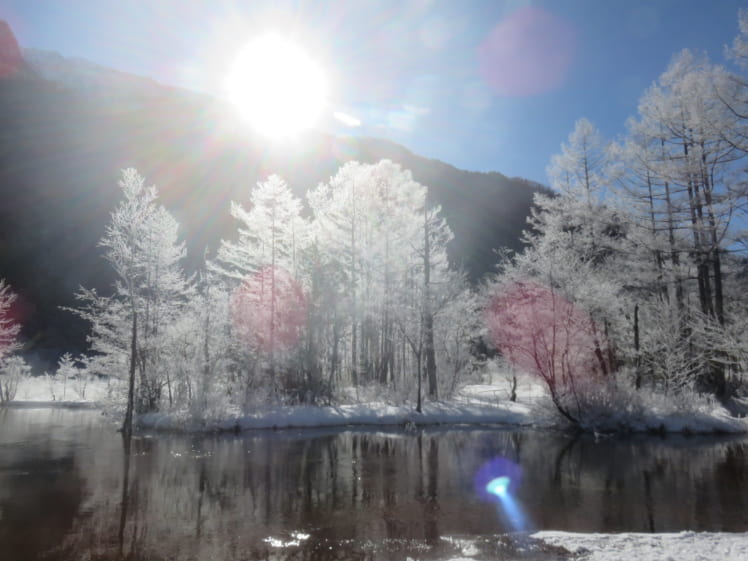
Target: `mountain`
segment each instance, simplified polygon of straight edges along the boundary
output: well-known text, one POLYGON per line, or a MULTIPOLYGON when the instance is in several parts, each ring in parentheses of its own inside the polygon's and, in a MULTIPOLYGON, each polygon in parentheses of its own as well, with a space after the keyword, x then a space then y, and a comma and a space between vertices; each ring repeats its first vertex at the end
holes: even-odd
POLYGON ((105 97, 111 101, 126 105, 130 103, 137 105, 137 99, 146 98, 169 91, 173 94, 190 97, 198 94, 179 88, 162 85, 151 79, 106 67, 78 57, 65 57, 56 52, 30 48, 24 48, 20 50, 23 62, 27 71, 39 78, 52 82, 66 89, 82 93, 89 97, 105 97))
POLYGON ((439 203, 456 236, 449 249, 451 258, 477 280, 494 266, 494 247, 521 248, 519 239, 535 192, 548 192, 543 186, 521 179, 510 179, 498 173, 473 173, 417 155, 394 143, 375 138, 342 138, 311 131, 289 148, 275 146, 250 133, 224 102, 88 63, 38 51, 25 51, 26 60, 19 60, 5 45, 0 25, 0 65, 11 65, 13 70, 0 75, 0 273, 22 294, 18 311, 27 347, 42 364, 53 363, 63 350, 79 351, 84 348, 86 326, 59 307, 75 305, 73 295, 80 285, 107 291, 113 278, 97 244, 120 197, 117 181, 122 168, 134 166, 159 189, 163 203, 180 220, 192 268, 237 228, 227 213, 231 199, 246 203, 251 186, 271 173, 281 174, 299 196, 334 173, 344 161, 376 162, 386 157, 411 170, 416 181, 428 186, 433 203, 439 203))
POLYGON ((19 71, 23 65, 23 59, 20 48, 10 27, 7 22, 0 20, 0 78, 12 75, 19 71))

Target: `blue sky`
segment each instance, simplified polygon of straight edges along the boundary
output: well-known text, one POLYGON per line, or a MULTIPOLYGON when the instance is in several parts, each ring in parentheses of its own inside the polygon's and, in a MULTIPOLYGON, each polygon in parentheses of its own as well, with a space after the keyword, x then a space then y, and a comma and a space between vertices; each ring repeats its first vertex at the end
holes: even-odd
POLYGON ((382 0, 373 2, 315 1, 168 0, 113 2, 103 0, 0 0, 0 17, 9 21, 22 46, 53 50, 176 85, 223 96, 226 73, 235 53, 254 35, 269 30, 289 35, 326 68, 330 82, 331 109, 355 115, 364 123, 358 130, 330 123, 336 132, 389 138, 418 153, 469 170, 492 171, 546 182, 545 167, 580 117, 588 117, 610 139, 624 132, 626 118, 635 114, 638 98, 666 67, 672 56, 684 47, 707 52, 713 60, 723 62, 723 48, 737 34, 737 12, 743 2, 735 0, 631 0, 479 1, 382 0))

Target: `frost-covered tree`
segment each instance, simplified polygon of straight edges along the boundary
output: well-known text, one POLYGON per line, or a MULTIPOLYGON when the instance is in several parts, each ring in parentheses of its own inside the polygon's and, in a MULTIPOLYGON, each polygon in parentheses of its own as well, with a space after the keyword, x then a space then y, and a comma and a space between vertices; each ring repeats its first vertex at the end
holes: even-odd
MULTIPOLYGON (((237 332, 244 332, 244 342, 252 347, 255 357, 245 353, 245 368, 248 384, 256 367, 266 362, 266 367, 254 374, 268 376, 270 384, 277 390, 282 385, 276 374, 277 363, 289 360, 290 347, 284 339, 289 328, 286 314, 295 302, 289 300, 291 285, 303 291, 298 282, 300 254, 307 242, 307 224, 300 214, 301 204, 281 178, 275 175, 257 184, 250 194, 250 208, 246 211, 241 204, 232 201, 231 214, 240 224, 236 241, 223 240, 218 250, 216 270, 228 280, 234 295, 233 303, 237 332)), ((301 322, 293 327, 301 328, 301 322)))
POLYGON ((208 270, 202 270, 198 276, 195 291, 170 329, 170 340, 169 353, 172 369, 175 373, 174 400, 178 407, 185 409, 196 419, 214 414, 232 404, 240 404, 238 399, 232 402, 230 395, 242 389, 232 378, 232 350, 230 296, 218 276, 208 270))
POLYGON ((475 300, 463 275, 450 270, 446 248, 453 235, 437 206, 427 205, 427 188, 415 182, 409 172, 387 160, 374 165, 347 163, 334 177, 308 194, 309 217, 302 215, 301 203, 277 175, 259 183, 249 194, 249 205, 232 204, 231 213, 240 226, 234 239, 224 240, 194 287, 185 280, 179 264, 185 250, 176 238, 176 223, 157 202, 155 188, 146 188, 134 169, 125 172, 121 185, 124 196, 101 243, 118 277, 113 295, 82 289, 78 296, 83 303, 77 314, 91 322, 91 345, 93 353, 88 369, 128 377, 129 406, 124 425, 129 428, 132 408, 146 412, 167 404, 200 418, 223 406, 247 410, 268 399, 288 403, 329 401, 350 386, 398 392, 401 399, 417 398, 419 410, 423 393, 435 400, 441 392, 451 393, 470 366, 469 347, 475 325, 475 300))
POLYGON ((540 378, 544 383, 556 408, 567 420, 576 425, 584 424, 584 403, 589 392, 589 386, 604 382, 609 375, 611 366, 607 359, 609 341, 602 336, 593 318, 555 291, 535 282, 529 281, 504 283, 492 297, 486 310, 487 325, 493 341, 509 361, 519 368, 540 378))
POLYGON ((425 379, 428 394, 433 398, 438 397, 440 363, 446 355, 439 350, 438 339, 449 329, 440 323, 447 285, 454 295, 461 291, 451 289, 459 276, 450 276, 446 248, 453 235, 437 208, 427 204, 427 188, 415 182, 410 173, 389 161, 385 160, 373 165, 352 162, 343 166, 335 176, 309 193, 308 199, 312 214, 312 229, 315 242, 315 261, 334 271, 336 284, 314 282, 338 303, 329 318, 334 322, 328 331, 333 341, 332 361, 338 380, 341 366, 345 368, 346 378, 356 386, 375 383, 405 392, 425 379))
POLYGON ((738 21, 739 33, 734 39, 732 44, 726 48, 726 54, 742 66, 748 66, 748 10, 744 9, 740 9, 738 15, 738 21))
POLYGON ((237 241, 223 240, 218 250, 218 265, 222 273, 230 277, 243 281, 250 275, 266 267, 283 268, 295 275, 297 267, 298 254, 305 241, 305 225, 300 216, 301 203, 293 194, 285 181, 275 174, 266 180, 258 183, 250 193, 248 210, 238 203, 232 201, 231 214, 239 224, 237 241))
POLYGON ((594 198, 599 198, 604 192, 608 183, 609 167, 608 163, 607 146, 596 127, 586 118, 582 118, 575 123, 574 129, 569 136, 567 142, 562 144, 560 153, 552 157, 548 170, 548 174, 552 187, 562 193, 574 195, 592 205, 594 198))
POLYGON ((367 195, 369 191, 361 173, 361 165, 354 161, 341 167, 328 183, 320 185, 308 194, 308 201, 314 217, 313 226, 316 245, 321 248, 319 257, 326 258, 326 266, 338 271, 339 278, 343 285, 341 293, 345 300, 344 309, 340 313, 347 316, 346 329, 348 336, 345 346, 349 350, 340 360, 337 356, 340 337, 340 327, 336 324, 334 364, 337 371, 339 362, 344 363, 353 384, 358 384, 360 367, 359 356, 359 344, 361 329, 361 263, 365 250, 363 233, 368 200, 367 195))
POLYGON ((531 225, 535 230, 553 234, 564 233, 570 248, 574 248, 582 260, 602 260, 609 252, 611 239, 616 237, 616 220, 612 213, 603 203, 611 182, 614 168, 610 160, 608 146, 592 123, 586 119, 579 119, 570 135, 567 142, 562 144, 560 153, 553 156, 547 171, 551 185, 560 195, 556 197, 541 195, 536 196, 535 207, 540 210, 533 214, 531 225))
POLYGON ((435 300, 435 322, 434 333, 436 361, 440 366, 440 375, 438 379, 441 396, 446 397, 452 396, 476 366, 476 359, 473 355, 472 347, 477 338, 482 327, 482 316, 479 299, 462 274, 451 271, 443 279, 436 284, 432 293, 435 300))
POLYGON ((327 239, 319 229, 320 223, 314 220, 310 226, 310 242, 302 252, 300 266, 302 281, 306 293, 305 306, 307 312, 306 325, 299 361, 299 368, 303 376, 299 389, 313 401, 321 400, 328 401, 333 397, 333 389, 341 385, 347 344, 346 336, 348 321, 347 305, 345 296, 347 285, 340 260, 334 248, 322 241, 327 239))
POLYGON ((70 353, 65 353, 58 361, 57 369, 55 373, 55 378, 59 381, 61 381, 63 386, 62 395, 62 401, 66 400, 68 381, 74 380, 79 372, 74 360, 70 353))
MULTIPOLYGON (((736 223, 746 201, 745 182, 741 176, 745 123, 738 109, 741 105, 739 80, 704 57, 685 51, 676 56, 661 77, 641 98, 638 117, 629 122, 629 134, 619 143, 606 146, 590 123, 582 119, 549 167, 550 181, 559 194, 555 197, 538 197, 525 240, 529 247, 504 269, 498 284, 540 282, 590 316, 594 355, 608 360, 598 360, 601 371, 633 373, 634 385, 671 393, 698 388, 726 397, 729 392, 726 373, 739 371, 742 358, 733 335, 736 316, 729 312, 739 307, 740 293, 732 287, 739 264, 730 254, 741 240, 736 223)), ((738 40, 733 48, 737 53, 743 45, 738 40)))
POLYGON ((112 266, 117 276, 113 295, 101 297, 93 291, 82 290, 78 298, 84 303, 77 313, 91 323, 90 339, 93 350, 102 357, 102 362, 108 370, 103 373, 122 375, 127 370, 127 405, 123 431, 131 431, 132 412, 135 405, 140 413, 159 409, 163 387, 167 388, 171 397, 173 379, 169 354, 170 329, 180 315, 191 289, 181 267, 181 261, 185 255, 184 244, 178 241, 178 223, 165 208, 157 203, 156 187, 147 187, 138 172, 131 168, 123 171, 119 184, 124 198, 114 211, 100 244, 105 250, 105 257, 112 266))
POLYGON ((12 315, 12 307, 17 298, 16 294, 4 279, 0 279, 0 359, 8 355, 18 349, 19 345, 17 339, 21 326, 12 315))
POLYGON ((21 356, 15 355, 0 358, 0 403, 8 402, 15 399, 18 388, 22 380, 31 376, 31 368, 21 356))
POLYGON ((725 373, 719 360, 703 367, 704 350, 686 342, 692 340, 693 325, 707 317, 725 329, 730 321, 727 311, 733 304, 728 300, 731 262, 729 252, 740 236, 736 221, 745 204, 745 183, 736 172, 745 153, 739 146, 744 125, 734 109, 735 79, 726 70, 709 62, 707 58, 685 50, 678 54, 657 82, 645 93, 640 102, 638 119, 631 121, 627 160, 637 164, 628 166, 627 200, 639 199, 640 229, 648 232, 639 246, 648 246, 656 276, 650 279, 652 302, 660 307, 668 302, 677 309, 681 345, 694 360, 693 368, 686 369, 697 373, 700 387, 723 397, 727 394, 725 373))
POLYGON ((14 399, 20 380, 29 374, 30 370, 22 358, 11 354, 20 348, 17 338, 21 327, 12 314, 12 307, 17 298, 17 294, 12 290, 10 286, 4 279, 0 279, 0 403, 10 401, 14 399))
POLYGON ((670 189, 668 207, 672 214, 667 218, 674 221, 673 227, 687 233, 689 246, 688 251, 693 258, 696 271, 699 302, 702 313, 714 316, 720 323, 724 323, 724 276, 722 264, 729 239, 737 194, 732 188, 731 167, 742 155, 726 137, 727 132, 736 127, 736 118, 714 94, 719 87, 730 79, 722 68, 713 65, 704 57, 699 57, 688 51, 682 51, 674 60, 655 85, 646 92, 639 105, 640 120, 635 125, 640 134, 660 141, 660 160, 653 162, 652 169, 661 184, 667 183, 670 189))
MULTIPOLYGON (((732 127, 722 131, 724 139, 742 153, 748 154, 748 77, 746 73, 748 69, 748 10, 741 9, 738 17, 739 32, 732 44, 726 50, 726 55, 738 64, 740 69, 739 73, 727 75, 727 79, 723 79, 715 84, 715 91, 720 101, 735 119, 732 127)), ((731 185, 734 200, 739 201, 735 206, 735 224, 741 226, 735 228, 734 237, 736 245, 744 252, 748 249, 748 228, 746 224, 748 220, 748 183, 745 179, 745 164, 740 164, 742 172, 731 185)))
POLYGON ((596 348, 602 373, 613 374, 617 360, 611 346, 606 346, 604 340, 626 337, 628 312, 630 307, 625 288, 631 281, 620 273, 626 269, 624 258, 629 244, 630 222, 628 211, 616 204, 610 193, 611 180, 618 172, 612 162, 609 148, 589 121, 583 119, 578 121, 559 155, 554 156, 548 171, 552 184, 559 192, 557 196, 535 195, 534 207, 528 221, 531 228, 525 233, 526 250, 504 266, 498 284, 534 282, 540 283, 591 316, 596 348))

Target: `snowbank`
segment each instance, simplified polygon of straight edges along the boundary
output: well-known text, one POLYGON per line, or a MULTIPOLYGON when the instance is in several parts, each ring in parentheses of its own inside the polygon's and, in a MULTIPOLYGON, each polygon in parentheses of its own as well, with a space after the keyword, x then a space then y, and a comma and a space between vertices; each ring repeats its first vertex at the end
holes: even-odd
POLYGON ((572 533, 552 531, 541 531, 530 536, 553 546, 563 547, 575 555, 575 559, 586 561, 618 561, 625 560, 648 561, 661 561, 665 560, 680 561, 712 560, 729 561, 748 561, 748 533, 706 533, 684 532, 669 534, 645 534, 637 533, 603 534, 572 533))
POLYGON ((62 380, 56 377, 48 376, 31 376, 20 381, 13 403, 16 406, 35 406, 76 407, 86 406, 94 407, 109 395, 109 382, 104 379, 95 378, 62 380))
MULTIPOLYGON (((521 378, 517 388, 517 402, 509 401, 509 385, 504 381, 466 386, 453 399, 435 402, 425 401, 422 414, 415 413, 415 403, 393 404, 376 397, 376 391, 372 390, 358 402, 327 407, 303 406, 259 407, 249 415, 236 409, 220 408, 197 418, 186 411, 140 415, 137 420, 138 427, 149 430, 200 431, 223 431, 274 428, 295 428, 349 426, 395 426, 447 424, 493 424, 542 427, 558 426, 562 422, 542 386, 521 378)), ((606 405, 604 416, 594 430, 603 432, 608 428, 630 432, 686 433, 748 433, 748 417, 738 418, 716 403, 695 400, 681 403, 653 396, 646 402, 633 405, 624 401, 612 407, 606 405)), ((112 408, 112 382, 92 377, 85 385, 75 380, 64 383, 57 379, 39 376, 21 380, 13 406, 94 407, 98 404, 109 403, 102 408, 112 408)))
POLYGON ((724 433, 736 434, 748 432, 748 419, 732 417, 723 407, 715 406, 706 411, 680 412, 672 412, 664 413, 656 411, 643 415, 641 420, 630 424, 630 432, 657 432, 695 434, 724 433))
MULTIPOLYGON (((331 406, 294 406, 260 407, 250 414, 225 411, 196 418, 187 413, 155 413, 140 415, 136 420, 140 429, 184 431, 237 431, 251 429, 325 427, 358 425, 363 426, 418 426, 440 424, 493 424, 552 428, 560 426, 561 421, 555 413, 551 404, 543 405, 542 400, 526 402, 514 402, 494 396, 488 401, 478 399, 472 391, 470 396, 463 395, 449 401, 424 402, 422 414, 415 412, 415 404, 394 405, 379 401, 331 406)), ((611 432, 710 434, 733 434, 748 433, 748 418, 734 418, 722 407, 713 404, 708 409, 639 411, 636 415, 623 414, 613 421, 611 432)))
POLYGON ((320 407, 312 406, 284 406, 263 409, 249 415, 240 415, 204 420, 195 420, 186 415, 154 413, 138 416, 137 425, 143 429, 174 430, 238 430, 272 428, 324 427, 357 425, 364 426, 456 424, 503 424, 520 426, 532 424, 530 405, 506 402, 494 405, 481 403, 430 402, 424 404, 422 414, 415 412, 413 405, 392 405, 374 402, 370 403, 320 407))
MULTIPOLYGON (((153 413, 137 416, 138 428, 149 430, 187 431, 236 431, 252 429, 329 427, 342 426, 418 426, 444 424, 481 424, 527 426, 539 428, 558 428, 558 419, 547 411, 539 412, 534 404, 510 402, 506 400, 489 403, 466 400, 423 403, 423 413, 417 413, 413 404, 399 405, 376 402, 331 406, 283 406, 259 408, 251 414, 233 413, 215 414, 197 419, 186 413, 153 413)), ((653 412, 633 423, 621 425, 620 432, 707 434, 735 434, 748 433, 748 419, 731 417, 723 408, 715 408, 709 412, 694 412, 690 414, 679 412, 668 414, 653 412)))

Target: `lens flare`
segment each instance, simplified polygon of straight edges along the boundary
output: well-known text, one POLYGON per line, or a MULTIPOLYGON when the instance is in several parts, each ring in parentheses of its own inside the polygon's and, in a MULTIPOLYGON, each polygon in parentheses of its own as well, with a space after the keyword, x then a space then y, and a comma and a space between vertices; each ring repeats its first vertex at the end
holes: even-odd
POLYGON ((521 479, 521 468, 516 464, 505 458, 495 458, 482 466, 474 478, 475 491, 485 501, 495 503, 499 520, 506 529, 513 531, 525 531, 529 526, 528 519, 524 514, 518 500, 513 494, 519 487, 521 479))
POLYGON ((555 90, 566 81, 575 58, 576 44, 576 31, 572 25, 554 14, 536 6, 525 6, 518 9, 496 25, 478 49, 478 61, 481 73, 488 86, 496 93, 502 96, 517 97, 533 96, 555 90))
POLYGON ((510 480, 507 476, 501 476, 491 480, 486 486, 486 490, 490 493, 500 498, 506 495, 509 486, 510 480))
POLYGON ((481 499, 487 502, 494 502, 502 496, 506 496, 517 489, 521 481, 521 470, 518 465, 505 458, 495 458, 484 464, 476 474, 474 480, 474 487, 476 492, 481 499))

